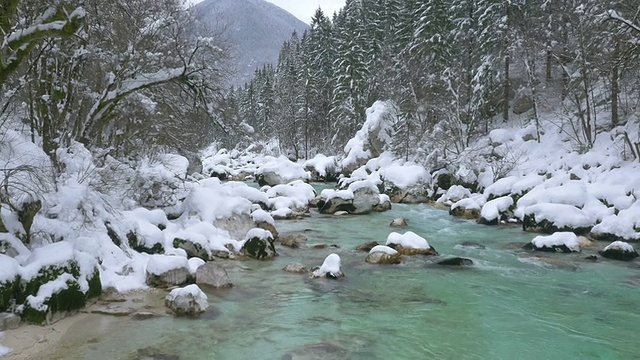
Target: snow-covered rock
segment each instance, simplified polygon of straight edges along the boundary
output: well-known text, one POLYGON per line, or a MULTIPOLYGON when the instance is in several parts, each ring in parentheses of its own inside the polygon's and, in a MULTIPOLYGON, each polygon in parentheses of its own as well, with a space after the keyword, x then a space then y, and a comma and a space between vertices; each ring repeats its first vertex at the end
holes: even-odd
POLYGON ((469 198, 465 198, 454 203, 449 210, 449 214, 453 216, 460 217, 468 219, 476 219, 480 217, 480 213, 482 208, 475 199, 469 198))
POLYGON ((403 234, 393 232, 389 234, 385 245, 398 251, 402 255, 438 255, 437 251, 428 244, 427 240, 411 231, 408 231, 403 234))
POLYGON ((192 284, 182 288, 177 288, 171 291, 165 298, 165 306, 169 308, 173 313, 179 316, 185 315, 190 316, 196 315, 205 311, 209 306, 207 297, 197 285, 192 284))
POLYGON ((546 233, 552 233, 560 231, 570 231, 580 233, 587 233, 595 223, 584 211, 572 205, 551 203, 540 203, 522 209, 518 209, 514 212, 516 216, 522 219, 523 226, 523 230, 538 229, 546 233))
POLYGON ((201 285, 205 285, 210 286, 216 288, 221 288, 230 287, 233 285, 229 277, 227 271, 223 267, 213 263, 209 262, 199 266, 196 272, 196 284, 201 285))
POLYGON ((369 252, 365 260, 367 263, 378 264, 399 264, 402 260, 399 252, 392 248, 388 246, 382 245, 377 245, 372 248, 369 252))
POLYGON ((338 279, 344 277, 344 274, 341 269, 341 260, 338 254, 332 253, 326 257, 322 265, 318 268, 314 269, 310 275, 312 278, 327 277, 325 278, 338 279))
POLYGON ((189 263, 186 257, 179 256, 157 255, 150 255, 147 263, 146 270, 146 282, 149 286, 158 287, 168 287, 178 285, 182 285, 192 280, 192 278, 189 263))
POLYGON ((258 228, 253 228, 246 235, 244 244, 241 251, 248 257, 260 260, 273 259, 277 254, 273 243, 274 241, 272 234, 266 230, 258 228))
POLYGON ((581 252, 581 243, 577 235, 571 232, 557 232, 548 236, 536 236, 530 243, 528 247, 534 250, 550 252, 565 252, 563 253, 577 252, 581 252))
POLYGON ((600 253, 604 257, 616 260, 630 261, 638 257, 639 255, 635 250, 632 245, 628 243, 620 241, 615 241, 604 248, 600 253))
POLYGON ((269 161, 261 166, 256 171, 255 176, 257 181, 260 186, 268 185, 273 186, 280 184, 286 184, 296 180, 309 181, 311 175, 307 172, 302 164, 292 162, 284 156, 281 156, 277 158, 273 158, 269 161))
POLYGON ((489 201, 483 206, 481 212, 480 216, 479 223, 487 225, 497 225, 501 220, 505 220, 512 216, 510 211, 513 207, 514 203, 513 199, 509 196, 504 196, 489 201))
POLYGON ((340 167, 337 158, 333 156, 328 157, 322 154, 317 154, 315 157, 304 162, 304 169, 311 174, 311 180, 317 182, 336 182, 340 171, 340 167))
POLYGON ((396 218, 392 220, 390 224, 391 227, 404 227, 408 225, 407 220, 403 218, 396 218))

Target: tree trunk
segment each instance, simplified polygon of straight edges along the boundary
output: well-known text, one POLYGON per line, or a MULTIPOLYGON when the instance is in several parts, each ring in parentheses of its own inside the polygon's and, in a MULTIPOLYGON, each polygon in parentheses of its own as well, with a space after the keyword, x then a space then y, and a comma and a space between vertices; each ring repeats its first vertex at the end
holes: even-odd
POLYGON ((618 106, 619 96, 618 98, 619 90, 619 65, 620 45, 618 40, 616 38, 615 42, 615 46, 613 56, 613 60, 611 78, 611 123, 612 127, 616 127, 619 123, 619 115, 618 106))

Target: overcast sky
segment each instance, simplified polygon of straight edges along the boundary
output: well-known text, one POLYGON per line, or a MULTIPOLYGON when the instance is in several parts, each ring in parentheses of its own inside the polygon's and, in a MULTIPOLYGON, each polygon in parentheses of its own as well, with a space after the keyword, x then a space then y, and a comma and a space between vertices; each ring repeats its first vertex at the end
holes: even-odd
POLYGON ((345 0, 266 0, 288 11, 306 23, 310 23, 312 17, 318 7, 320 7, 327 16, 331 18, 334 12, 338 10, 343 6, 344 6, 345 0))

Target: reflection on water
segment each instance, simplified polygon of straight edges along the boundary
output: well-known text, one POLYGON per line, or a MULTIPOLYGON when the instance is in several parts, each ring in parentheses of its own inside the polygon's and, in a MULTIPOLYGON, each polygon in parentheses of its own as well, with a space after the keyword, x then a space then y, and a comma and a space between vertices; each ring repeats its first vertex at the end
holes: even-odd
POLYGON ((274 261, 221 262, 228 270, 234 284, 232 289, 207 292, 215 313, 195 320, 164 316, 143 321, 101 316, 100 322, 76 326, 68 336, 68 344, 51 357, 69 359, 411 359, 425 358, 448 359, 602 359, 633 358, 639 354, 640 313, 637 309, 639 268, 609 261, 589 262, 583 259, 585 254, 544 254, 544 258, 519 258, 527 255, 511 244, 528 242, 534 235, 513 228, 491 228, 452 218, 444 211, 424 206, 395 205, 391 212, 364 216, 337 218, 317 215, 305 220, 279 223, 278 228, 282 234, 305 231, 310 244, 338 244, 340 248, 296 250, 280 249, 280 256, 274 261), (409 227, 400 231, 410 230, 422 235, 443 255, 463 256, 474 260, 475 265, 468 268, 436 267, 430 258, 413 257, 396 266, 377 266, 364 263, 366 253, 352 251, 357 245, 374 240, 384 242, 389 232, 396 231, 387 225, 395 217, 409 218, 409 227), (288 263, 299 262, 310 267, 321 264, 325 256, 332 252, 340 254, 346 277, 340 281, 323 279, 309 280, 304 275, 285 273, 280 269, 288 263), (485 248, 456 246, 466 241, 482 244, 485 248))

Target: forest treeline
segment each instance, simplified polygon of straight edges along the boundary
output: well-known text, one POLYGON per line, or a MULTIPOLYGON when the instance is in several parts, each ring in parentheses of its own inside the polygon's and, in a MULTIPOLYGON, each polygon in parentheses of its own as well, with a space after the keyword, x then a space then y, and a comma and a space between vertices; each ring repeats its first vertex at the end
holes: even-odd
MULTIPOLYGON (((307 158, 317 153, 337 153, 365 121, 365 109, 377 100, 391 100, 396 107, 394 153, 404 158, 437 156, 441 158, 458 154, 474 140, 501 122, 507 122, 515 115, 540 131, 541 114, 552 111, 559 127, 571 135, 580 151, 589 150, 599 132, 624 124, 635 116, 633 129, 637 129, 640 88, 640 29, 638 25, 639 7, 635 0, 548 0, 532 1, 496 0, 347 0, 345 6, 331 18, 318 9, 307 32, 301 34, 293 33, 291 39, 283 44, 277 65, 256 70, 254 78, 243 87, 232 91, 225 106, 225 117, 230 121, 244 121, 255 130, 251 140, 278 139, 281 149, 294 158, 307 158)), ((639 157, 638 133, 630 134, 626 127, 620 134, 620 141, 632 157, 639 157)))

